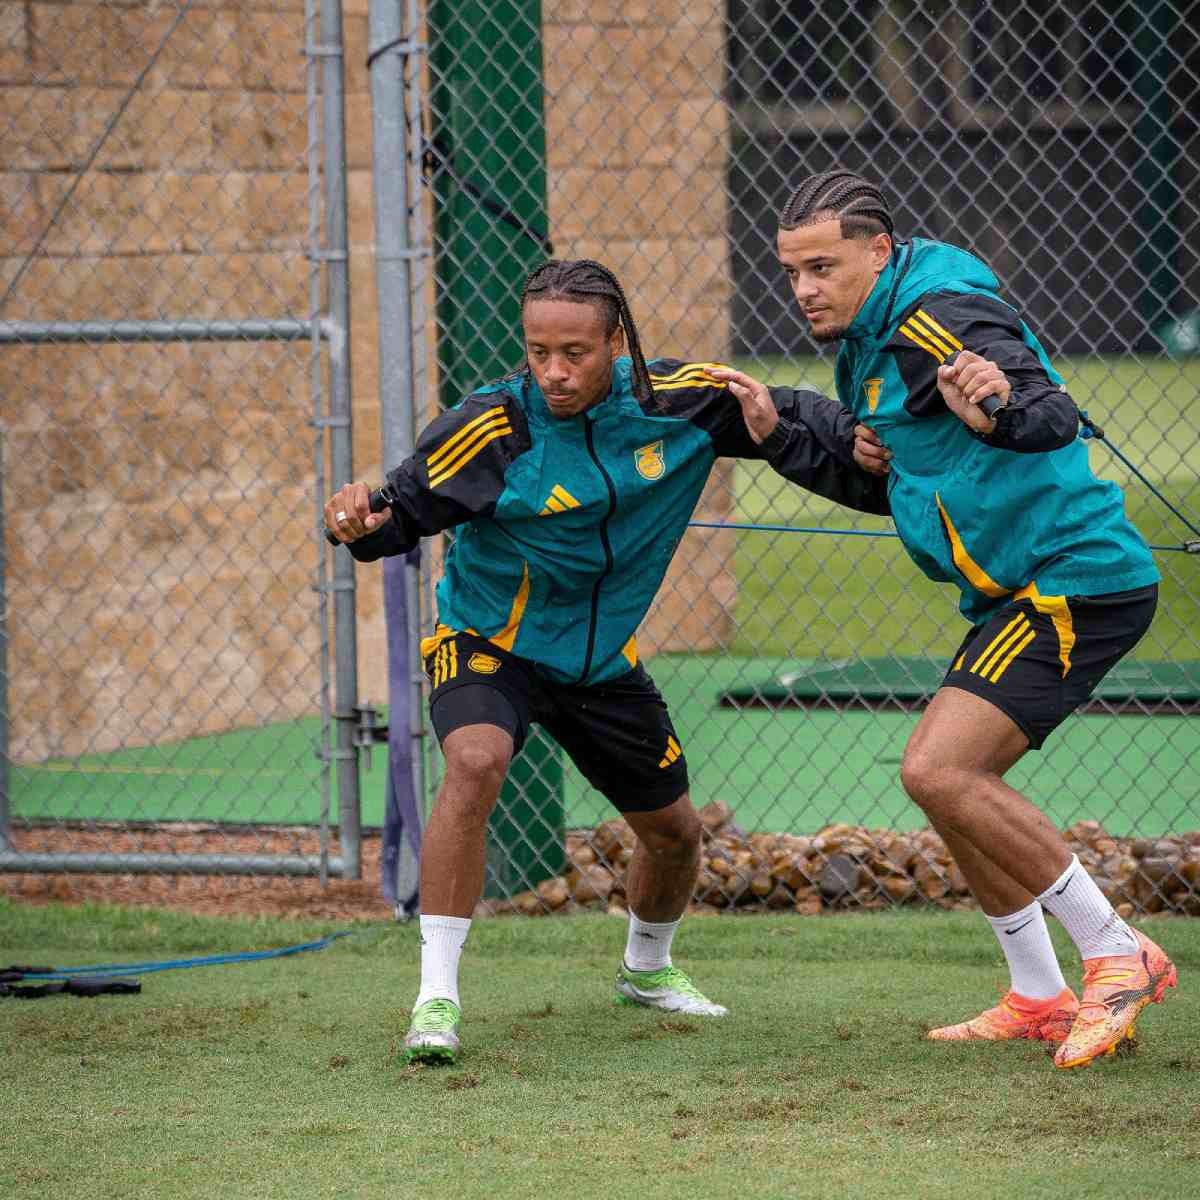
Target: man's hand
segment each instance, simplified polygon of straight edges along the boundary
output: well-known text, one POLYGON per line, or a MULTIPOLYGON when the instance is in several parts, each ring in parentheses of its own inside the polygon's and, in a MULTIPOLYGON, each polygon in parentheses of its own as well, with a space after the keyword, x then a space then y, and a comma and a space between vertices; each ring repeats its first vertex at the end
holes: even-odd
POLYGON ((371 513, 369 506, 370 489, 366 483, 360 482, 345 485, 328 500, 324 507, 324 517, 326 528, 342 543, 352 542, 374 531, 391 517, 391 509, 386 507, 382 513, 371 513))
POLYGON ((938 367, 937 382, 939 390, 949 409, 970 428, 980 433, 989 434, 995 430, 995 420, 986 416, 978 406, 983 399, 994 395, 1007 404, 1011 391, 1011 386, 1006 376, 995 363, 967 350, 958 351, 953 364, 938 367))
POLYGON ((715 381, 727 383, 730 391, 740 404, 745 425, 753 442, 760 445, 778 425, 779 416, 766 385, 743 373, 729 368, 708 368, 705 373, 715 381))
POLYGON ((889 474, 892 452, 885 447, 873 429, 863 424, 857 424, 854 431, 855 437, 853 452, 853 459, 859 467, 873 474, 882 476, 889 474))

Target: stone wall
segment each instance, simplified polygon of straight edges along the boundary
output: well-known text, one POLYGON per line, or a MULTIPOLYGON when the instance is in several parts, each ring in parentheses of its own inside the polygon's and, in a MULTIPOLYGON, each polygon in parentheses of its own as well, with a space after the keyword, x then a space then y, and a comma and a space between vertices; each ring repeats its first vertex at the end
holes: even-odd
MULTIPOLYGON (((291 343, 6 347, 0 404, 7 559, 10 755, 23 762, 169 739, 316 712, 319 679, 313 591, 314 458, 308 345, 291 343)), ((17 320, 308 316, 309 306, 303 4, 298 0, 218 0, 192 9, 168 37, 175 5, 123 3, 8 3, 0 11, 0 317, 17 320), (86 160, 160 43, 164 47, 85 174, 86 160)), ((650 352, 715 359, 727 353, 728 274, 723 189, 725 118, 718 98, 722 69, 721 5, 667 0, 618 5, 546 0, 544 9, 551 231, 559 255, 598 257, 613 264, 626 282, 650 352)), ((345 0, 355 475, 375 479, 380 473, 366 0, 345 0)), ((725 635, 733 586, 726 546, 692 533, 673 568, 689 599, 663 599, 643 646, 711 644, 725 635)), ((360 577, 360 696, 385 695, 379 573, 363 570, 360 577)), ((717 489, 707 511, 725 511, 727 492, 717 489)))

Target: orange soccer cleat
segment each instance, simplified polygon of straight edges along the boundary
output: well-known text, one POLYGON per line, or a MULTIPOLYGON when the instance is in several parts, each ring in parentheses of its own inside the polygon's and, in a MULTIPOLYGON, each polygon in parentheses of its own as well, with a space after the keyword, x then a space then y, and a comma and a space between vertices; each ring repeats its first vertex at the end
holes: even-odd
POLYGON ((1002 998, 998 1005, 965 1022, 931 1030, 927 1035, 930 1040, 951 1041, 997 1041, 1023 1039, 1061 1042, 1067 1037, 1079 1008, 1079 1003, 1071 988, 1066 988, 1056 996, 1037 1000, 1026 998, 1010 990, 1002 998))
POLYGON ((1177 969, 1164 951, 1138 931, 1133 930, 1139 946, 1136 953, 1093 958, 1084 960, 1084 991, 1078 1014, 1067 1038, 1055 1055, 1055 1066, 1068 1069, 1088 1066, 1096 1058, 1114 1053, 1124 1039, 1133 1039, 1136 1019, 1147 1004, 1161 1002, 1167 988, 1177 986, 1177 969))

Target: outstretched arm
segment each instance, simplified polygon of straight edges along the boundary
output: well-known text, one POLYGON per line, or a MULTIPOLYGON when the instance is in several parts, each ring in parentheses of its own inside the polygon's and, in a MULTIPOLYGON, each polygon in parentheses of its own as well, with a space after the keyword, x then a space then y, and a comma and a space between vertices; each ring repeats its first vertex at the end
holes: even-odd
POLYGON ((879 470, 879 455, 867 452, 865 440, 852 415, 837 402, 813 390, 782 387, 770 388, 745 373, 728 368, 711 368, 710 377, 727 385, 741 407, 742 418, 750 446, 742 450, 730 444, 720 452, 763 459, 788 480, 853 509, 888 515, 886 468, 879 470))
POLYGON ((491 512, 503 489, 505 472, 514 458, 529 447, 528 430, 518 405, 505 394, 495 392, 470 397, 457 407, 439 416, 419 437, 415 453, 388 474, 383 494, 390 505, 380 514, 370 514, 367 484, 347 483, 326 502, 324 513, 326 526, 335 539, 347 545, 355 559, 365 562, 408 552, 422 538, 491 512))

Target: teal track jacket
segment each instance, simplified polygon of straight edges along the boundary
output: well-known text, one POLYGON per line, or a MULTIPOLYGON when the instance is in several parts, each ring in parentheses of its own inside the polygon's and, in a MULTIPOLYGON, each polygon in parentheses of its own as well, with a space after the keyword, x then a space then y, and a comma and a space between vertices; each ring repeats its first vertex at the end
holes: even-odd
POLYGON ((843 340, 836 361, 837 395, 856 418, 872 426, 892 453, 890 503, 896 527, 915 563, 933 580, 954 582, 961 590, 960 611, 977 624, 1015 595, 1050 597, 1102 594, 1148 586, 1160 577, 1144 540, 1125 517, 1122 492, 1115 484, 1099 480, 1090 469, 1086 443, 1078 437, 1078 412, 1039 342, 1015 310, 999 297, 997 280, 986 264, 960 248, 916 238, 896 245, 891 259, 843 340), (1013 384, 1009 405, 997 414, 995 432, 985 436, 973 433, 947 408, 937 388, 936 369, 964 347, 996 362, 1013 384))
POLYGON ((783 388, 770 390, 781 419, 769 438, 755 446, 745 428, 739 404, 725 386, 705 379, 703 364, 661 359, 650 363, 654 398, 640 403, 631 389, 631 361, 617 359, 610 396, 583 414, 566 419, 553 417, 531 372, 522 370, 471 395, 423 430, 414 454, 387 477, 393 520, 348 547, 360 562, 408 551, 424 536, 456 528, 437 593, 439 627, 433 643, 453 631, 471 631, 530 661, 553 682, 596 684, 624 674, 637 662, 635 632, 655 596, 715 461, 720 455, 765 460, 790 481, 857 510, 887 514, 886 483, 853 465, 853 419, 839 404, 812 391, 783 388))

